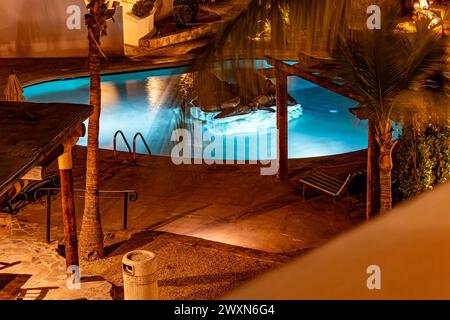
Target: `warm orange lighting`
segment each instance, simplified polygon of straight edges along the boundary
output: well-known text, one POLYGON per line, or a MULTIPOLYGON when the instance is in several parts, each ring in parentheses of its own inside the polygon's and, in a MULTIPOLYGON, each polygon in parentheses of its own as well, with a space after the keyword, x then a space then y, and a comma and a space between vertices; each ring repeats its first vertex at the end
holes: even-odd
POLYGON ((414 5, 416 9, 420 8, 425 9, 427 9, 429 6, 428 2, 426 1, 428 0, 419 0, 419 3, 415 3, 415 5, 414 5))

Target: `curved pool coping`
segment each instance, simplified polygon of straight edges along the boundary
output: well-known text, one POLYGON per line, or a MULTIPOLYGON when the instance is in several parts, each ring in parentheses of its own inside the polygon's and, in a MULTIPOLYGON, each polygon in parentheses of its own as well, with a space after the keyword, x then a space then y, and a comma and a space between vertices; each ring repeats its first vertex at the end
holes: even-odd
MULTIPOLYGON (((184 67, 191 66, 195 59, 189 59, 187 60, 183 60, 172 62, 164 62, 142 65, 144 66, 127 66, 121 67, 117 69, 111 70, 105 69, 101 70, 101 75, 104 76, 138 72, 152 71, 155 70, 171 68, 184 67)), ((54 81, 63 80, 68 80, 87 77, 90 75, 89 71, 82 71, 78 72, 75 72, 63 74, 56 74, 51 76, 43 77, 39 77, 35 79, 23 82, 22 85, 24 88, 36 85, 54 81)))
MULTIPOLYGON (((192 65, 197 60, 194 58, 190 59, 182 60, 170 62, 162 62, 158 63, 148 64, 144 66, 127 66, 121 67, 117 69, 111 70, 102 70, 100 75, 105 76, 129 73, 137 72, 141 72, 165 69, 172 68, 187 67, 192 65)), ((70 80, 80 78, 89 77, 90 74, 89 71, 83 71, 81 72, 76 72, 65 74, 53 75, 55 76, 42 77, 27 81, 22 84, 23 88, 41 84, 48 82, 57 81, 70 80)), ((325 157, 329 157, 350 154, 357 152, 360 152, 368 148, 362 148, 364 149, 355 150, 348 152, 341 153, 329 155, 313 157, 295 158, 288 158, 289 163, 292 160, 307 159, 311 159, 325 157)), ((104 150, 109 150, 111 149, 98 148, 104 150)), ((162 157, 169 158, 168 156, 160 156, 162 157)))

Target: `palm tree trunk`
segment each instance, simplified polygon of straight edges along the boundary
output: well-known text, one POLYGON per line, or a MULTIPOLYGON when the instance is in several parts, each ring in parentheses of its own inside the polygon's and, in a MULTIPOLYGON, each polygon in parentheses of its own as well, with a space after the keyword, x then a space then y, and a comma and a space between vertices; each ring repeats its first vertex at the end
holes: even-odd
POLYGON ((368 143, 367 166, 367 174, 366 197, 366 218, 368 221, 371 217, 380 212, 380 188, 379 163, 378 165, 379 157, 379 148, 375 136, 375 127, 373 123, 373 120, 369 120, 368 129, 368 143))
POLYGON ((382 214, 386 213, 392 209, 392 183, 391 174, 393 166, 392 156, 392 152, 396 143, 393 136, 393 131, 390 125, 390 120, 377 128, 376 137, 379 146, 379 150, 380 188, 380 213, 382 214))
POLYGON ((381 202, 380 213, 382 214, 386 213, 392 209, 392 188, 391 169, 384 169, 380 170, 380 194, 381 202))
POLYGON ((100 31, 98 27, 90 27, 91 32, 89 35, 89 55, 90 85, 90 103, 94 108, 93 113, 89 119, 88 134, 87 159, 86 170, 86 182, 85 205, 80 236, 80 255, 82 259, 87 260, 97 259, 103 257, 103 237, 99 206, 99 176, 98 172, 99 132, 99 125, 101 109, 101 101, 100 54, 99 49, 95 42, 100 43, 100 31))

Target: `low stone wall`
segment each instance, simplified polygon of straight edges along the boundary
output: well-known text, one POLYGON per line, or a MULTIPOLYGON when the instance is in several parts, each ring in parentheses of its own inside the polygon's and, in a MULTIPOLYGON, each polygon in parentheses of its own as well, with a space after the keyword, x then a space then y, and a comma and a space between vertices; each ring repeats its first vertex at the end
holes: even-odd
POLYGON ((183 31, 165 36, 152 38, 144 38, 140 40, 140 46, 152 49, 160 48, 164 47, 178 44, 189 41, 194 40, 208 36, 213 34, 217 31, 221 24, 214 23, 210 24, 204 25, 183 31))

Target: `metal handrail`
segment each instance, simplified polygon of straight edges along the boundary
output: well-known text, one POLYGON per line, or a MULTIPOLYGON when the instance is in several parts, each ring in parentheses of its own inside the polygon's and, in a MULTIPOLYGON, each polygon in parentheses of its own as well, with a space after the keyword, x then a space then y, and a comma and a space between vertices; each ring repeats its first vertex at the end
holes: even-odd
POLYGON ((114 137, 113 146, 113 155, 116 160, 117 158, 117 136, 120 134, 122 137, 130 153, 132 153, 131 147, 130 146, 124 134, 121 130, 119 130, 115 133, 114 137))
POLYGON ((151 151, 146 141, 141 132, 137 132, 133 138, 133 159, 136 159, 136 139, 139 137, 141 137, 141 139, 143 142, 150 156, 152 155, 151 151))
MULTIPOLYGON (((44 195, 47 197, 47 225, 46 236, 47 242, 50 242, 50 238, 51 212, 51 197, 57 194, 55 191, 60 191, 60 188, 42 188, 35 191, 33 195, 35 201, 41 200, 44 195)), ((128 224, 128 202, 136 202, 139 196, 137 190, 115 190, 113 191, 99 190, 99 193, 111 193, 116 194, 120 193, 123 194, 124 205, 123 208, 123 228, 127 230, 128 224)), ((74 189, 74 192, 85 192, 85 189, 74 189)), ((104 198, 112 198, 119 199, 123 197, 101 197, 104 198)))

